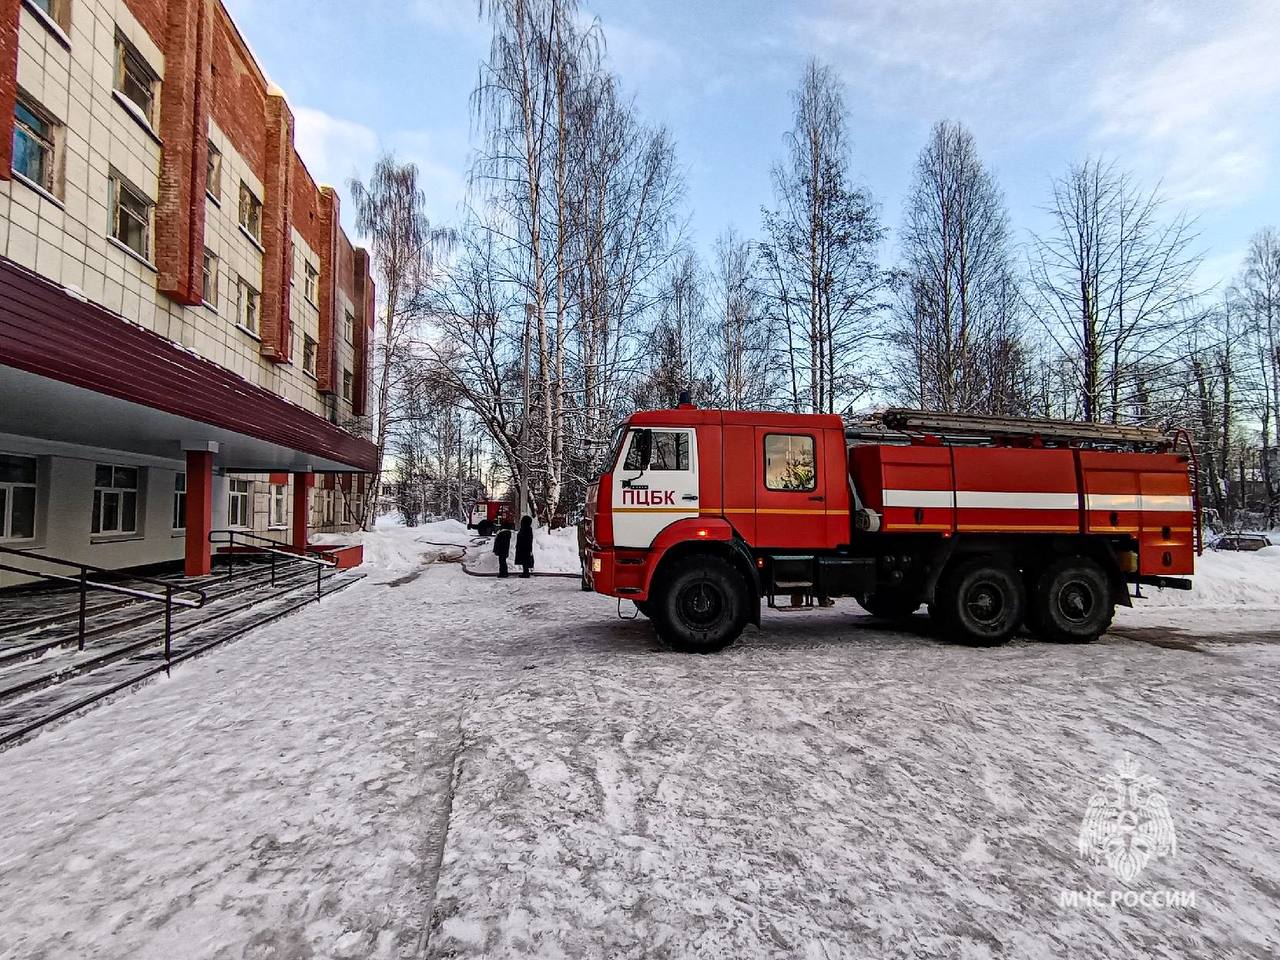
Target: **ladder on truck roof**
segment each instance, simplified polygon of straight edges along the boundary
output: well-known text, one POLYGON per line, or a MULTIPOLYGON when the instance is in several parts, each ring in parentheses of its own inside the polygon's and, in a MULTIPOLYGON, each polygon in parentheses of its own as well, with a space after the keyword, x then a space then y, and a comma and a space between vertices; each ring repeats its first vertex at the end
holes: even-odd
POLYGON ((1168 451, 1174 447, 1176 438, 1154 428, 1062 420, 932 412, 890 407, 845 430, 850 439, 891 442, 921 435, 935 436, 944 442, 959 444, 983 444, 998 443, 1058 446, 1099 446, 1151 451, 1168 451))

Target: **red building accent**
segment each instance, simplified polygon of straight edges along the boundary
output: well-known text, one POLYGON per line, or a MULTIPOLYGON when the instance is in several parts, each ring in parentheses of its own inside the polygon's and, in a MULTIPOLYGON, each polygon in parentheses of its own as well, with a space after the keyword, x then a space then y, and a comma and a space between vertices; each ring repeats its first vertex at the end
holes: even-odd
POLYGON ((309 533, 309 517, 310 507, 309 492, 315 480, 314 473, 293 473, 293 503, 291 544, 298 551, 305 551, 308 545, 309 533))
POLYGON ((207 0, 171 0, 168 9, 167 41, 165 45, 165 81, 161 87, 160 133, 163 143, 156 214, 156 264, 159 274, 157 289, 182 305, 199 305, 202 301, 203 239, 205 226, 209 90, 211 66, 212 13, 207 0))
POLYGON ((268 95, 264 120, 266 129, 266 167, 263 179, 265 195, 262 199, 263 282, 261 330, 262 341, 261 354, 276 362, 288 362, 291 356, 292 328, 290 305, 293 259, 291 206, 294 147, 294 119, 283 95, 268 95))
POLYGON ((323 240, 317 252, 320 258, 320 279, 318 295, 319 323, 317 354, 317 388, 322 393, 335 393, 339 388, 337 337, 335 333, 337 325, 339 265, 338 250, 341 231, 339 198, 332 187, 320 187, 320 224, 323 240))
POLYGON ((375 329, 375 291, 371 273, 370 255, 363 249, 355 249, 354 254, 354 298, 356 310, 354 336, 355 365, 352 403, 355 416, 367 415, 371 370, 370 358, 372 341, 375 329))
POLYGON ((102 307, 70 297, 60 287, 0 257, 0 364, 6 365, 307 453, 332 459, 370 473, 377 464, 376 447, 222 367, 180 348, 164 337, 125 321, 102 307))
POLYGON ((186 454, 186 473, 185 556, 184 571, 186 576, 207 576, 211 571, 212 554, 209 539, 212 526, 213 480, 213 452, 188 450, 186 454))
POLYGON ((7 180, 11 178, 14 115, 17 89, 17 67, 21 0, 0 0, 0 180, 7 180))

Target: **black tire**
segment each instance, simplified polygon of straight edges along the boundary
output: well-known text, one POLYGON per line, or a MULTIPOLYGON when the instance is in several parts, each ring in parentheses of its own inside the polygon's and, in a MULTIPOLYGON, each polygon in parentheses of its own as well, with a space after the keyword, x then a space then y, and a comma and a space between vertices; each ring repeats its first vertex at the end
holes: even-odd
POLYGON ((639 613, 648 619, 652 619, 650 601, 633 601, 634 605, 639 613))
POLYGON ((913 615, 920 605, 918 594, 892 589, 883 589, 876 592, 856 597, 856 602, 868 613, 877 618, 888 620, 903 620, 913 615))
POLYGON ((1021 624, 1026 605, 1025 589, 1020 576, 1010 565, 992 557, 980 556, 958 562, 945 573, 939 585, 931 613, 938 621, 944 639, 973 646, 995 646, 1007 642, 1021 624))
POLYGON ((660 637, 676 650, 692 653, 709 653, 721 650, 733 643, 744 629, 748 616, 748 595, 744 580, 728 561, 712 555, 695 555, 677 561, 668 574, 664 573, 656 590, 651 591, 644 612, 653 622, 660 637))
POLYGON ((1079 556, 1061 558, 1044 569, 1036 579, 1030 597, 1028 620, 1032 631, 1043 640, 1060 643, 1093 643, 1110 628, 1113 619, 1115 606, 1107 574, 1096 561, 1079 556))

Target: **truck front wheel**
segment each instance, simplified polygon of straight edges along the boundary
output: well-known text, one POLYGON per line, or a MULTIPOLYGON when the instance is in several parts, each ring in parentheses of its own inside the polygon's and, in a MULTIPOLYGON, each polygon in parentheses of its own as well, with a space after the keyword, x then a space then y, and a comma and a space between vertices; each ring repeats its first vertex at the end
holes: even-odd
POLYGON ((1065 557, 1051 564, 1037 577, 1032 591, 1029 620, 1034 633, 1048 641, 1062 643, 1086 643, 1095 641, 1110 627, 1114 614, 1114 604, 1106 574, 1095 561, 1080 557, 1065 557))
POLYGON ((743 579, 728 561, 716 556, 694 555, 677 561, 670 573, 662 576, 658 590, 650 592, 647 611, 662 639, 676 649, 692 653, 710 653, 723 649, 735 641, 745 626, 748 616, 748 595, 743 579))
POLYGON ((1025 604, 1025 595, 1021 578, 1012 567, 992 557, 975 557, 959 563, 946 572, 939 585, 931 613, 939 621, 944 637, 949 640, 975 646, 994 646, 1007 642, 1022 621, 1025 604))

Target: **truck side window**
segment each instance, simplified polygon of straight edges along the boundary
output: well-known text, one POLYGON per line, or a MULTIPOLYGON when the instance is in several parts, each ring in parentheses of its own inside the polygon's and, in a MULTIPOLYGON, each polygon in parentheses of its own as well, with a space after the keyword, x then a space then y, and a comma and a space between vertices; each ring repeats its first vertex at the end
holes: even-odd
MULTIPOLYGON (((662 431, 654 430, 652 434, 653 440, 651 462, 648 468, 651 471, 686 471, 690 469, 689 454, 689 436, 687 432, 662 431)), ((633 439, 630 444, 623 470, 641 470, 638 446, 633 439)))
POLYGON ((780 491, 811 491, 816 489, 815 441, 812 436, 798 435, 768 434, 764 437, 765 483, 766 489, 780 491))

